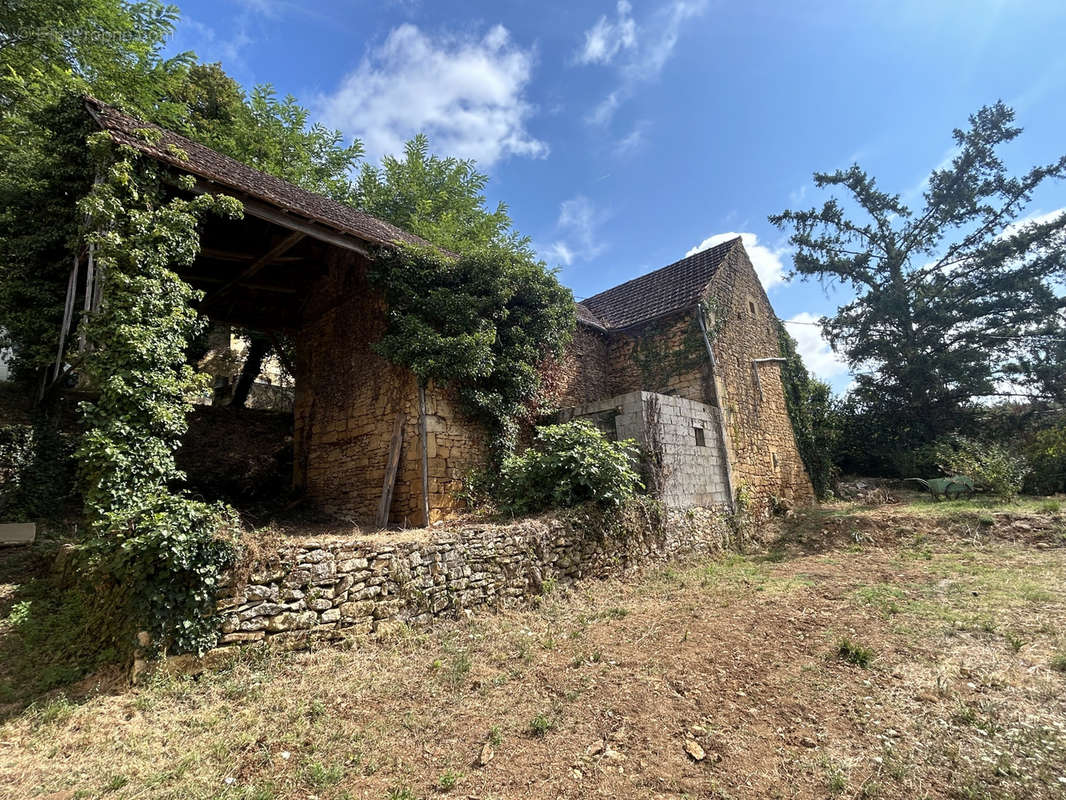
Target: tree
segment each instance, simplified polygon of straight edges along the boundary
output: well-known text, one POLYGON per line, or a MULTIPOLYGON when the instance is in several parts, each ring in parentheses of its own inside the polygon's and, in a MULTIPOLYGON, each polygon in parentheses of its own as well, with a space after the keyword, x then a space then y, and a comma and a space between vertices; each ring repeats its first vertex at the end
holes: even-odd
POLYGON ((364 163, 357 182, 357 203, 362 209, 453 252, 463 252, 474 247, 497 247, 533 260, 534 254, 530 239, 515 231, 505 203, 499 203, 494 211, 486 210, 483 192, 489 177, 478 171, 474 161, 430 155, 428 138, 420 133, 405 144, 403 160, 386 155, 380 168, 364 163))
POLYGON ((216 64, 198 65, 190 52, 166 59, 162 52, 177 20, 177 9, 154 0, 130 3, 119 0, 26 0, 16 3, 0 3, 0 100, 5 111, 0 117, 0 347, 13 349, 15 377, 38 386, 42 370, 55 359, 67 277, 80 232, 74 204, 89 191, 93 178, 84 150, 90 123, 79 98, 88 93, 302 187, 350 204, 355 199, 351 173, 362 153, 360 142, 344 145, 339 132, 308 123, 308 111, 290 97, 278 101, 269 85, 255 88, 251 98, 216 64))
POLYGON ((970 117, 968 130, 954 130, 955 154, 950 165, 933 170, 923 193, 924 206, 915 213, 898 194, 887 193, 859 166, 813 176, 817 187, 841 191, 847 200, 832 197, 820 208, 771 215, 770 222, 791 232, 790 241, 795 248, 794 274, 849 285, 858 296, 821 323, 826 337, 858 373, 853 402, 885 429, 882 446, 906 449, 927 443, 958 427, 979 398, 1025 390, 1046 398, 1062 397, 1065 349, 1055 341, 1066 339, 1066 301, 1054 288, 1066 273, 1066 214, 1026 222, 1022 216, 1036 189, 1046 180, 1066 177, 1066 156, 1016 177, 1009 174, 998 152, 1021 133, 1012 110, 1001 102, 983 108, 970 117))
POLYGON ((389 329, 377 348, 387 358, 409 367, 422 379, 453 385, 471 416, 484 422, 490 431, 494 456, 500 457, 514 446, 519 420, 536 405, 540 391, 539 366, 546 356, 560 354, 575 324, 572 294, 559 284, 554 272, 536 259, 530 240, 516 231, 503 202, 493 211, 486 209, 483 191, 488 179, 472 161, 429 155, 429 141, 420 134, 407 143, 403 160, 386 156, 380 169, 365 165, 358 180, 358 200, 363 209, 458 254, 458 259, 439 252, 407 250, 380 254, 371 271, 371 280, 384 292, 389 308, 389 329))
POLYGON ((777 322, 781 355, 785 360, 782 366, 782 379, 787 409, 793 428, 799 452, 818 498, 826 498, 831 490, 835 471, 834 461, 840 433, 839 412, 830 385, 810 376, 797 350, 797 343, 788 333, 783 323, 777 322))

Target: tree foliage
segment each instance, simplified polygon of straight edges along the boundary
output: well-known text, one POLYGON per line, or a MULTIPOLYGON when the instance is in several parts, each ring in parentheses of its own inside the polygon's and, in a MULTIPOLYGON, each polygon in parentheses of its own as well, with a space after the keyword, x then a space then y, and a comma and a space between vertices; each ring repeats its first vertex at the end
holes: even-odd
POLYGON ((999 102, 972 115, 967 129, 954 131, 955 152, 950 164, 932 171, 925 187, 922 207, 913 211, 898 194, 886 192, 858 165, 831 173, 815 173, 815 184, 836 192, 822 207, 771 215, 770 221, 791 232, 795 274, 843 283, 854 290, 857 297, 822 322, 826 337, 856 371, 855 403, 894 433, 888 448, 904 449, 927 443, 962 424, 975 400, 1020 388, 1043 398, 1062 400, 1066 349, 1055 340, 1066 339, 1066 301, 1054 287, 1066 274, 1066 214, 1027 222, 1022 218, 1035 190, 1046 181, 1066 177, 1066 156, 1016 177, 1009 173, 999 153, 1021 133, 1010 108, 999 102))
POLYGON ((493 211, 486 209, 484 191, 489 177, 478 171, 474 161, 430 155, 428 138, 420 133, 405 144, 403 159, 386 155, 380 168, 364 163, 357 184, 357 202, 363 210, 453 252, 465 252, 473 248, 487 247, 519 255, 532 260, 534 255, 530 240, 515 230, 505 204, 499 203, 493 211))
POLYGON ((388 309, 388 330, 377 348, 388 359, 411 368, 422 380, 453 386, 471 415, 488 426, 497 457, 512 447, 520 421, 537 399, 540 386, 539 367, 546 356, 560 354, 575 325, 572 295, 543 263, 536 260, 528 237, 517 233, 503 203, 491 211, 485 208, 483 190, 488 180, 471 161, 429 155, 429 142, 423 135, 408 141, 403 159, 386 157, 380 170, 365 165, 358 181, 359 204, 366 210, 459 255, 455 257, 435 249, 408 248, 379 254, 370 272, 371 281, 383 291, 388 309))
POLYGON ((812 483, 817 498, 824 499, 829 495, 836 472, 835 459, 840 431, 839 413, 829 385, 810 376, 799 355, 795 341, 788 333, 783 324, 778 322, 778 332, 781 356, 786 359, 782 366, 782 379, 787 409, 795 436, 798 450, 812 483))

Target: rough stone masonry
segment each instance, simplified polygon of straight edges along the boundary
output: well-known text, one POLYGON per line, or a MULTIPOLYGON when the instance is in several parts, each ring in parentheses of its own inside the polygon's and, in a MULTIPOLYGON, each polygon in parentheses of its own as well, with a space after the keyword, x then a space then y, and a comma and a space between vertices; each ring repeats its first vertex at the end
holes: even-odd
POLYGON ((632 509, 613 523, 600 512, 578 511, 566 516, 542 516, 502 525, 480 524, 415 532, 410 538, 309 539, 283 544, 266 560, 254 565, 247 580, 232 576, 219 597, 218 608, 222 615, 222 646, 267 640, 296 641, 312 637, 329 638, 347 633, 385 633, 401 625, 424 626, 436 618, 479 607, 500 608, 515 605, 556 585, 564 585, 583 578, 621 574, 640 565, 684 555, 719 552, 729 544, 731 530, 724 515, 704 509, 660 511, 651 506, 632 509))

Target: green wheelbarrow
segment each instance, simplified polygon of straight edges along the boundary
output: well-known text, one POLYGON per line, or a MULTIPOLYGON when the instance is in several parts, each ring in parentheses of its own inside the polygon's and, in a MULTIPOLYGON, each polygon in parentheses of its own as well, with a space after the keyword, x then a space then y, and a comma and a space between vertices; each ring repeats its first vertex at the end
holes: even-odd
POLYGON ((951 477, 930 479, 912 478, 906 478, 905 481, 913 481, 918 483, 928 490, 935 501, 943 497, 949 500, 972 497, 975 492, 974 480, 968 476, 957 475, 951 477))

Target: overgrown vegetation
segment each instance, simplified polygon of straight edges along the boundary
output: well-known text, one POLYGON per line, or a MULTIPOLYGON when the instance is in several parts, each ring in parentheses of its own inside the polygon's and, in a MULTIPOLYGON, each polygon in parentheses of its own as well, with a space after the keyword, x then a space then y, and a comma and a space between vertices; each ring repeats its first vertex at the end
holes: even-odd
POLYGON ((994 442, 980 441, 957 434, 938 441, 934 449, 937 464, 946 475, 965 475, 973 478, 977 485, 1007 500, 1011 500, 1018 494, 1029 468, 1024 459, 1011 453, 1002 445, 994 442))
POLYGON ((617 509, 633 498, 642 487, 636 464, 638 448, 633 441, 611 442, 589 422, 579 421, 541 427, 536 432, 534 445, 522 453, 505 457, 495 491, 502 510, 513 513, 528 513, 550 508, 567 508, 590 502, 596 503, 608 509, 617 509))
POLYGON ((539 366, 547 356, 560 354, 574 326, 573 296, 541 264, 520 253, 486 246, 454 257, 431 249, 405 247, 381 251, 369 270, 371 282, 383 291, 387 307, 388 330, 374 346, 381 355, 412 370, 421 382, 453 388, 472 417, 486 426, 495 458, 500 459, 513 447, 519 426, 535 406, 539 388, 539 366))
POLYGON ((185 360, 186 345, 204 323, 193 307, 198 293, 178 277, 173 268, 192 263, 199 250, 198 224, 206 214, 240 217, 242 207, 234 198, 204 194, 189 200, 167 196, 162 169, 127 148, 116 149, 105 133, 92 137, 99 179, 80 207, 95 233, 88 235, 103 275, 106 304, 86 322, 88 349, 82 368, 97 394, 82 406, 85 431, 78 452, 94 567, 104 570, 125 597, 125 615, 157 634, 162 645, 182 650, 203 650, 215 643, 214 599, 218 576, 233 560, 237 522, 232 512, 183 497, 171 490, 183 478, 173 459, 185 429, 192 396, 202 383, 185 360))
POLYGON ((777 322, 781 356, 786 359, 782 366, 782 380, 786 404, 800 456, 806 468, 817 498, 824 499, 830 495, 833 482, 838 471, 835 462, 840 431, 839 413, 830 386, 824 382, 811 377, 797 351, 795 340, 790 336, 782 323, 777 322))
POLYGON ((785 211, 769 219, 788 232, 795 248, 794 275, 848 285, 858 296, 821 323, 826 337, 856 371, 856 383, 843 410, 842 460, 846 469, 863 474, 926 475, 933 466, 924 448, 941 437, 980 425, 987 399, 1019 395, 1037 408, 1054 409, 1066 402, 1066 317, 1062 315, 1060 285, 1066 253, 1066 213, 1026 221, 1025 212, 1036 189, 1066 176, 1066 156, 1012 176, 1000 156, 1021 133, 1011 108, 998 102, 971 115, 967 128, 953 131, 954 149, 950 163, 931 172, 922 195, 922 207, 912 210, 899 195, 884 191, 860 166, 813 175, 816 186, 840 192, 818 208, 785 211))

